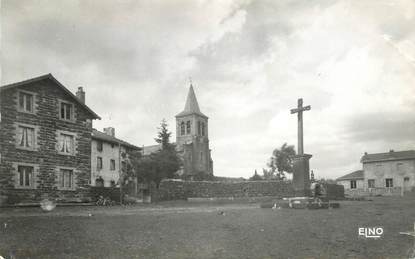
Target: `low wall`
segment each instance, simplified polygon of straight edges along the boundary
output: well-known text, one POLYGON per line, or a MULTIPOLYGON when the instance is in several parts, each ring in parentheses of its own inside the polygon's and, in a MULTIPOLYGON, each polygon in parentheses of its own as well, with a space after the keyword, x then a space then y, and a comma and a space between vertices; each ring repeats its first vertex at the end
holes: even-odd
POLYGON ((359 196, 397 196, 401 195, 401 187, 392 187, 388 188, 384 187, 376 187, 378 188, 358 189, 349 189, 345 190, 345 194, 352 197, 359 196))
POLYGON ((291 182, 273 181, 255 181, 233 182, 207 181, 189 181, 167 180, 163 180, 160 184, 158 192, 159 200, 184 200, 188 198, 210 198, 215 197, 220 198, 231 197, 235 198, 246 197, 260 197, 264 196, 283 197, 287 197, 294 196, 294 191, 291 182))
POLYGON ((100 197, 98 196, 103 196, 104 198, 108 198, 107 197, 114 201, 119 201, 120 199, 120 189, 116 187, 90 187, 90 194, 91 198, 95 201, 100 197))

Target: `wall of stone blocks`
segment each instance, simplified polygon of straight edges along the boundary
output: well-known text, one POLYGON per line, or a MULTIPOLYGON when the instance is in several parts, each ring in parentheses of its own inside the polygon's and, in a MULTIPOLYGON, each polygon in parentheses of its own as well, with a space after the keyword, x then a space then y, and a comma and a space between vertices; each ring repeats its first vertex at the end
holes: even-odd
POLYGON ((204 181, 187 181, 165 180, 161 182, 158 192, 159 192, 159 200, 183 200, 189 198, 211 198, 215 197, 219 198, 232 197, 236 198, 247 197, 260 197, 264 196, 283 197, 287 197, 294 196, 294 190, 291 183, 287 182, 273 181, 254 181, 234 182, 204 181))

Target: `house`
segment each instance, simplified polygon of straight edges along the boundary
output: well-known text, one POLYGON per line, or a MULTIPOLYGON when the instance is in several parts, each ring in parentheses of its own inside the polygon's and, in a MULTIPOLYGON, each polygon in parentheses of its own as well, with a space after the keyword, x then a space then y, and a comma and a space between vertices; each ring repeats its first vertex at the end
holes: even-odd
POLYGON ((415 150, 399 151, 390 150, 390 152, 370 154, 366 153, 362 156, 361 161, 363 169, 341 177, 337 179, 337 183, 344 185, 346 194, 355 195, 402 195, 406 192, 413 191, 415 186, 415 150))
MULTIPOLYGON (((183 111, 176 115, 176 140, 175 144, 178 154, 183 161, 183 165, 178 174, 184 178, 189 179, 193 179, 193 176, 198 173, 204 173, 209 175, 213 175, 213 161, 211 157, 211 150, 209 144, 208 117, 201 112, 198 104, 194 90, 192 85, 190 85, 184 109, 183 111)), ((142 150, 142 155, 148 155, 161 149, 161 145, 153 145, 151 146, 144 146, 142 150)))
POLYGON ((109 187, 119 185, 119 179, 122 169, 126 167, 126 161, 132 152, 142 150, 140 148, 115 137, 115 128, 111 127, 106 127, 103 132, 93 129, 92 133, 91 152, 91 186, 100 186, 109 187))
POLYGON ((0 87, 0 152, 1 156, 0 167, 0 188, 9 197, 9 202, 32 201, 50 197, 61 199, 83 199, 88 197, 89 192, 91 161, 91 146, 92 120, 101 118, 85 104, 85 93, 81 86, 75 95, 50 74, 0 87))
POLYGON ((345 194, 348 195, 358 195, 364 192, 364 175, 363 170, 358 170, 341 177, 336 180, 337 184, 342 185, 344 186, 345 194))
POLYGON ((404 192, 412 191, 415 186, 415 150, 399 151, 390 150, 389 152, 371 154, 365 153, 360 160, 363 166, 365 181, 365 190, 371 194, 401 194, 402 190, 404 192))

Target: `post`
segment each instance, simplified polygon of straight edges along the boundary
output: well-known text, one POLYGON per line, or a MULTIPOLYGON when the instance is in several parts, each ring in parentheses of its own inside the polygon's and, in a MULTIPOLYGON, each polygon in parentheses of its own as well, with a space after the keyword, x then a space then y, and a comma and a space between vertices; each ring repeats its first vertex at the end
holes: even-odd
MULTIPOLYGON (((303 143, 303 119, 302 112, 298 112, 298 155, 300 155, 304 154, 303 143)), ((299 99, 299 107, 303 106, 302 105, 302 99, 299 99)))

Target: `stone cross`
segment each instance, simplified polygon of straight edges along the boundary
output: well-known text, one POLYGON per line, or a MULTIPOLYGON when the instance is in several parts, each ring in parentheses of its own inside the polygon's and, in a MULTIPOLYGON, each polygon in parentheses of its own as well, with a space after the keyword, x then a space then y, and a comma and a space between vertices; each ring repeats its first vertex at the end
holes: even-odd
POLYGON ((291 109, 291 114, 297 113, 298 115, 298 155, 302 155, 304 154, 303 139, 303 117, 302 115, 303 111, 307 111, 311 109, 311 107, 310 105, 303 107, 303 99, 301 98, 299 99, 298 100, 298 107, 294 109, 291 109))

